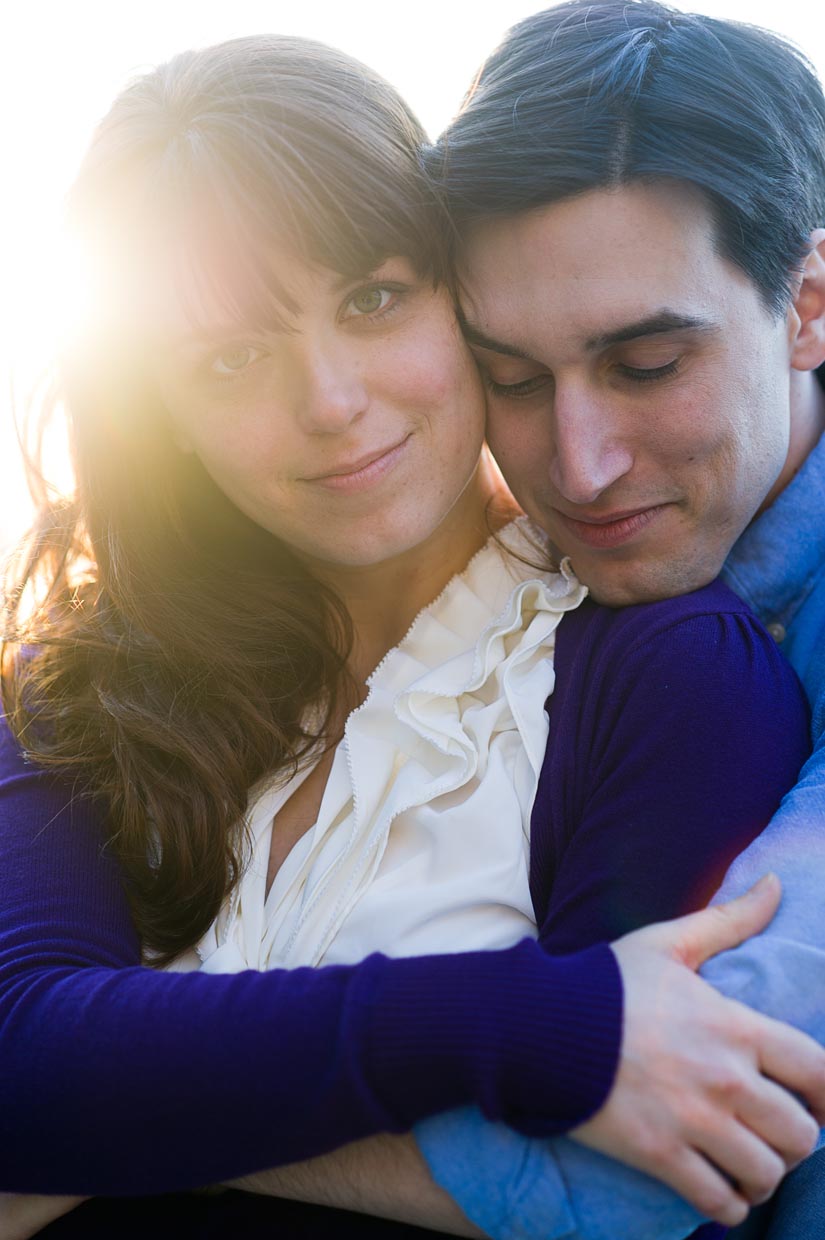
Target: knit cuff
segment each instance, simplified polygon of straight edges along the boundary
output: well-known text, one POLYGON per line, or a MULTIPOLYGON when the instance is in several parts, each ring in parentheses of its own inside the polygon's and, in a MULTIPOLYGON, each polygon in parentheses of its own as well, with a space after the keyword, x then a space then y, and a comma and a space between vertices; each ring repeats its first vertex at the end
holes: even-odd
POLYGON ((475 1102, 489 1120, 502 1120, 528 1135, 546 1136, 569 1130, 599 1110, 613 1083, 621 1045, 622 983, 616 958, 605 944, 563 957, 548 956, 533 940, 526 940, 510 950, 391 961, 379 981, 374 973, 367 1002, 367 1071, 375 1091, 395 1113, 399 1128, 406 1128, 428 1114, 475 1102))

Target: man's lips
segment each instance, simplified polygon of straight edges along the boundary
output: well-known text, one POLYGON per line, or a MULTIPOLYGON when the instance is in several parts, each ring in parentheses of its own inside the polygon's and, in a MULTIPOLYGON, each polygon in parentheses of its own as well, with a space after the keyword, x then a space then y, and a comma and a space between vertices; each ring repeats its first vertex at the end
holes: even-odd
POLYGON ((581 542, 596 549, 607 549, 616 547, 628 541, 654 523, 669 505, 664 503, 648 507, 618 512, 603 515, 574 518, 556 509, 556 514, 563 526, 581 542))
POLYGON ((389 446, 372 451, 358 458, 345 462, 338 462, 320 474, 304 477, 302 481, 318 485, 331 490, 355 490, 373 483, 381 478, 392 469, 402 455, 411 435, 406 435, 403 439, 389 446))

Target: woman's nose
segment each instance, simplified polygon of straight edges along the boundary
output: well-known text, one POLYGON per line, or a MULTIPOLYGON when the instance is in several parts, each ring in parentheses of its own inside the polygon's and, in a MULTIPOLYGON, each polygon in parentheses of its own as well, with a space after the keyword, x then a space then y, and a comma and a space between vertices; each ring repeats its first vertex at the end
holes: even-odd
POLYGON ((312 434, 335 434, 344 430, 366 410, 369 398, 366 383, 356 359, 346 349, 315 345, 301 350, 300 357, 296 360, 295 395, 297 416, 304 430, 312 434))

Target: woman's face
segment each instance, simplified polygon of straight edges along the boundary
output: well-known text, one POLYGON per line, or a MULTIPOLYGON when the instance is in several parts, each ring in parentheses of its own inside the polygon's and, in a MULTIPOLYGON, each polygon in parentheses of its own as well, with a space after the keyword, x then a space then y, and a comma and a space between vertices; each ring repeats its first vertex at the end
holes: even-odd
POLYGON ((465 489, 478 465, 484 430, 484 404, 478 373, 458 330, 449 293, 417 275, 408 260, 393 257, 363 279, 351 279, 288 256, 277 267, 292 307, 279 327, 256 331, 238 328, 215 308, 194 334, 179 295, 170 290, 152 316, 159 328, 151 350, 153 372, 181 449, 196 454, 219 488, 250 518, 306 556, 328 563, 352 566, 381 563, 427 540, 465 489))

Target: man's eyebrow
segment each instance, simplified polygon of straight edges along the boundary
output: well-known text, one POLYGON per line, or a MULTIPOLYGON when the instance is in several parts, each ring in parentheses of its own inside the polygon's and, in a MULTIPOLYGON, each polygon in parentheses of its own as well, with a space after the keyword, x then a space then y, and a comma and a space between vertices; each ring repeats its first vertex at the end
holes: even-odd
POLYGON ((696 316, 680 314, 667 310, 662 310, 653 315, 610 331, 589 338, 585 343, 585 347, 588 352, 597 352, 614 345, 650 336, 680 331, 711 331, 716 325, 714 321, 696 316))
MULTIPOLYGON (((645 318, 588 338, 585 343, 587 352, 596 352, 617 344, 650 336, 679 331, 711 331, 717 325, 711 320, 696 316, 680 314, 666 309, 645 318)), ((534 360, 531 354, 516 346, 488 335, 460 313, 459 318, 462 331, 469 344, 506 356, 527 360, 534 360)))
POLYGON ((459 324, 466 340, 469 344, 504 355, 526 360, 532 360, 529 354, 515 346, 495 339, 487 335, 479 328, 468 320, 463 313, 459 313, 459 324))

